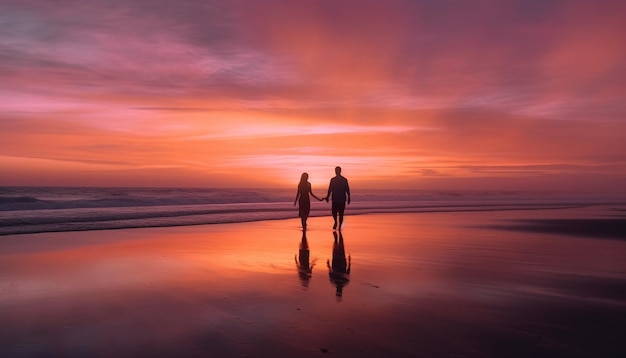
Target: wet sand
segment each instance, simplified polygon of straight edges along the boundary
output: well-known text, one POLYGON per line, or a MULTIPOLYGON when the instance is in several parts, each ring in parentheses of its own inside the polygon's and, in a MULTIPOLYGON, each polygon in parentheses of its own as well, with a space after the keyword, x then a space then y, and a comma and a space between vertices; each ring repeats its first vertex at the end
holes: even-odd
POLYGON ((622 332, 626 332, 626 214, 623 207, 585 207, 568 209, 443 213, 373 214, 347 217, 341 236, 333 236, 331 217, 309 218, 309 229, 304 239, 297 219, 186 227, 0 236, 0 357, 62 356, 67 357, 183 356, 194 357, 300 357, 304 356, 383 357, 618 357, 626 355, 622 332))

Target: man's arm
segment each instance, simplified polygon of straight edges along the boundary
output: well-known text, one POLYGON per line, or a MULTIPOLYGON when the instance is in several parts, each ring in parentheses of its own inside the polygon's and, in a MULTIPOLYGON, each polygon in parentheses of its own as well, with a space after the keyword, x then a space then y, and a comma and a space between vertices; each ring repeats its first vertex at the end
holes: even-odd
POLYGON ((349 185, 347 179, 346 180, 346 190, 347 198, 347 202, 349 205, 351 201, 350 194, 350 190, 349 185))
POLYGON ((327 195, 326 195, 325 199, 328 203, 332 190, 332 180, 331 178, 329 185, 327 195))

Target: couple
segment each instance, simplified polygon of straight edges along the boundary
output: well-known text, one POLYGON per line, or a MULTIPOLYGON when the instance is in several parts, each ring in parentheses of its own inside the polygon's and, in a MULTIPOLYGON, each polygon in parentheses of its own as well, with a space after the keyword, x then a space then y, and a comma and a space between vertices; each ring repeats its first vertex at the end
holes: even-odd
POLYGON ((332 213, 334 221, 333 229, 341 228, 343 221, 344 212, 346 203, 350 204, 350 191, 347 179, 341 175, 341 167, 337 166, 335 169, 336 176, 331 178, 328 190, 327 196, 321 200, 312 192, 311 185, 308 181, 308 173, 302 174, 294 204, 294 207, 299 198, 299 216, 301 219, 303 230, 306 230, 306 224, 310 211, 310 199, 309 194, 320 201, 325 200, 328 202, 332 192, 332 213))

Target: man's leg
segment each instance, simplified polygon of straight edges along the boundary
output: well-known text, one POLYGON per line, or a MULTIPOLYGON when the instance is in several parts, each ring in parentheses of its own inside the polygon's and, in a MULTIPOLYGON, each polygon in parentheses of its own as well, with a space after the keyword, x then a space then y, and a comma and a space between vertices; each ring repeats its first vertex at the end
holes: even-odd
POLYGON ((337 221, 338 211, 337 206, 335 202, 333 202, 332 205, 332 213, 334 221, 333 229, 336 229, 337 227, 337 221))
POLYGON ((339 229, 341 229, 343 222, 344 213, 345 209, 345 203, 341 203, 343 204, 338 205, 337 212, 338 210, 339 222, 339 229))

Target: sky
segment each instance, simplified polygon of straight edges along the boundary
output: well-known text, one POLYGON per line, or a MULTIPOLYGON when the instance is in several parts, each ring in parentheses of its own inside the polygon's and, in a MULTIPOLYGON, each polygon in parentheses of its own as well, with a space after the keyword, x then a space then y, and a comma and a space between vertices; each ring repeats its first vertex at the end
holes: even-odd
POLYGON ((353 188, 483 190, 550 190, 599 191, 626 194, 626 40, 626 2, 606 0, 405 0, 378 1, 364 0, 208 0, 204 1, 134 0, 91 1, 75 0, 0 0, 0 185, 232 187, 295 187, 302 172, 308 172, 315 188, 325 186, 339 164, 353 188))

